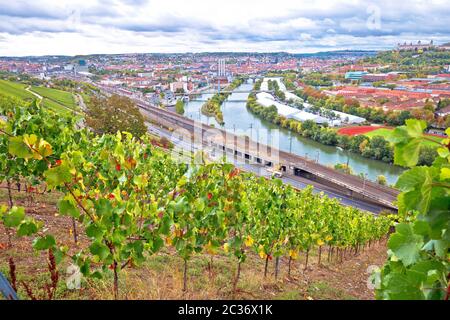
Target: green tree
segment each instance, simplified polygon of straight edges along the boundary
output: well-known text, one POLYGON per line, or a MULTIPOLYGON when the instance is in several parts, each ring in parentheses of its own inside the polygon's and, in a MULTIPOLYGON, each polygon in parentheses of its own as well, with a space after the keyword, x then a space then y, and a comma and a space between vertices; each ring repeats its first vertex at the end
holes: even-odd
POLYGON ((180 99, 181 100, 177 100, 175 107, 175 109, 178 114, 183 115, 185 111, 184 108, 184 102, 180 99))
POLYGON ((379 175, 377 178, 377 183, 381 185, 386 185, 387 183, 386 177, 382 175, 379 175))
POLYGON ((335 165, 334 168, 335 169, 344 173, 349 174, 353 174, 353 169, 352 171, 351 167, 344 163, 339 163, 335 165))
POLYGON ((124 131, 129 132, 138 137, 141 136, 147 132, 147 128, 145 125, 143 116, 133 101, 129 98, 116 95, 113 95, 109 97, 93 97, 89 102, 87 106, 86 119, 86 123, 96 134, 115 133, 119 131, 124 131))

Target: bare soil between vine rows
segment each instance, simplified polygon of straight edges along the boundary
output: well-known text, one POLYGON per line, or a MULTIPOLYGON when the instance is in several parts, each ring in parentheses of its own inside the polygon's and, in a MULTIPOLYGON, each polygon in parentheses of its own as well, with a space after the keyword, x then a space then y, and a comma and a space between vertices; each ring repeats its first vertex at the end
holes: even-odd
MULTIPOLYGON (((322 254, 322 265, 318 265, 318 252, 310 252, 308 270, 304 270, 306 255, 302 254, 292 264, 291 277, 288 276, 288 259, 281 259, 279 278, 274 280, 274 260, 270 262, 268 276, 264 279, 264 261, 256 254, 250 253, 248 259, 243 265, 236 295, 232 291, 234 275, 237 267, 236 259, 222 255, 216 255, 213 259, 212 268, 209 267, 210 256, 206 254, 194 256, 188 264, 188 291, 183 293, 183 262, 172 248, 164 248, 159 254, 150 257, 142 266, 127 268, 120 276, 120 299, 284 299, 305 300, 330 299, 334 300, 351 299, 374 299, 374 293, 368 284, 369 266, 382 266, 386 258, 386 243, 376 243, 357 256, 350 255, 342 262, 328 262, 328 250, 324 248, 322 254)), ((22 238, 12 237, 13 248, 6 248, 8 240, 5 228, 0 225, 0 270, 9 278, 8 261, 12 256, 17 268, 17 275, 19 282, 23 280, 32 287, 37 296, 44 297, 43 285, 51 280, 48 274, 46 253, 35 253, 31 246, 32 238, 22 238)), ((28 214, 44 222, 49 233, 54 234, 59 244, 69 246, 71 254, 88 244, 88 239, 81 236, 76 246, 71 231, 72 225, 71 218, 57 215, 56 202, 59 196, 55 194, 34 195, 30 200, 25 192, 14 192, 15 205, 24 206, 28 214)), ((60 267, 60 282, 56 295, 56 299, 112 299, 112 277, 99 280, 83 280, 81 290, 68 290, 65 283, 66 276, 65 271, 70 262, 66 260, 60 267)), ((7 204, 6 189, 0 188, 0 204, 7 204)), ((19 294, 22 299, 28 298, 23 288, 19 284, 19 294)))

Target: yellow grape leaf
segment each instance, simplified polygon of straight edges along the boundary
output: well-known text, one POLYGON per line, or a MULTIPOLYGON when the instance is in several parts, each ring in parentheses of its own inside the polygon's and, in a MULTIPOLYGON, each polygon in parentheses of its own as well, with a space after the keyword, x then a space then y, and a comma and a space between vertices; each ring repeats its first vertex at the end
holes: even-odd
POLYGON ((52 146, 46 141, 41 139, 39 142, 38 149, 39 152, 42 157, 47 157, 53 154, 52 146))
POLYGON ((266 254, 264 250, 264 247, 263 246, 259 246, 259 251, 258 253, 261 259, 265 259, 266 258, 266 254))
POLYGON ((254 240, 249 234, 245 240, 245 244, 247 247, 251 247, 253 245, 254 241, 254 240))
POLYGON ((293 260, 294 258, 294 260, 298 258, 298 251, 296 250, 291 250, 293 249, 289 250, 289 255, 293 260))
POLYGON ((440 176, 440 180, 445 180, 450 179, 450 169, 448 168, 442 168, 441 171, 440 176))
POLYGON ((24 133, 23 139, 24 143, 31 147, 35 145, 38 139, 36 135, 32 134, 31 135, 25 134, 24 133))

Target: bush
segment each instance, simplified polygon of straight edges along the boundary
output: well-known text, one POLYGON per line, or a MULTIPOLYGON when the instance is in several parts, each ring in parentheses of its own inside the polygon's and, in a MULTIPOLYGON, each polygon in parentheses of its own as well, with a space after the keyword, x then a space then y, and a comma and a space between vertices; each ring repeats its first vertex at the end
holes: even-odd
POLYGON ((385 176, 381 175, 380 174, 377 178, 377 183, 384 186, 387 185, 387 181, 385 176))

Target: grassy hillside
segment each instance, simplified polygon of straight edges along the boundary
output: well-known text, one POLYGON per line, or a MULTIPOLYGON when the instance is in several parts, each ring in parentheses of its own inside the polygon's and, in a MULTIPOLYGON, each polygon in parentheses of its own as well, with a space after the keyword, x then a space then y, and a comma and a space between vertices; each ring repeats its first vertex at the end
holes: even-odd
POLYGON ((26 89, 26 85, 24 84, 12 82, 4 80, 0 80, 0 94, 2 94, 8 96, 16 97, 23 100, 31 100, 35 99, 35 96, 31 93, 25 90, 26 89))
POLYGON ((58 113, 69 113, 70 111, 69 109, 54 101, 47 98, 44 98, 41 103, 43 103, 43 106, 52 110, 58 113))
POLYGON ((76 105, 75 100, 72 93, 55 89, 44 87, 36 87, 34 86, 30 89, 43 97, 53 101, 63 106, 65 106, 71 109, 76 109, 76 105))
POLYGON ((42 103, 46 107, 58 113, 68 113, 72 110, 78 110, 78 106, 72 93, 60 90, 44 87, 37 87, 35 86, 31 87, 29 92, 26 89, 27 85, 20 83, 3 80, 0 80, 0 95, 3 95, 17 98, 23 100, 30 101, 38 97, 31 92, 32 91, 43 98, 42 103))

